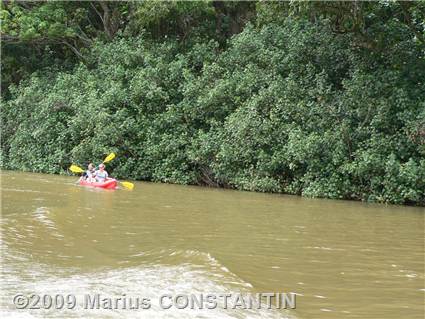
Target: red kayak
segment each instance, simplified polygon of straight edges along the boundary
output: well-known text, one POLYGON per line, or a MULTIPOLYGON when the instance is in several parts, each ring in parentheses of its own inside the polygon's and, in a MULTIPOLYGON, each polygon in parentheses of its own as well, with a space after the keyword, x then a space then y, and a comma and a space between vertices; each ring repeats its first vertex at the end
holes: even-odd
POLYGON ((111 178, 103 182, 88 182, 88 181, 84 179, 80 179, 79 184, 83 186, 88 186, 101 188, 110 189, 115 189, 117 186, 117 182, 115 179, 111 178))

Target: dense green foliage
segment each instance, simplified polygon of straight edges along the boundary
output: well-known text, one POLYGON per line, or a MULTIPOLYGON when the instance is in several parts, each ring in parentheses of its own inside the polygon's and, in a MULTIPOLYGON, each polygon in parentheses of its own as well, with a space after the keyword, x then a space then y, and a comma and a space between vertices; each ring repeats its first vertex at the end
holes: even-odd
MULTIPOLYGON (((64 174, 71 162, 84 165, 89 161, 97 161, 113 150, 119 155, 107 168, 118 177, 186 184, 210 185, 265 192, 282 192, 317 197, 341 198, 425 205, 425 71, 422 4, 376 3, 214 3, 208 2, 151 4, 117 3, 117 17, 126 21, 111 37, 101 35, 84 22, 85 35, 91 30, 91 45, 74 43, 84 58, 79 59, 60 48, 44 59, 62 58, 47 67, 45 61, 27 69, 18 86, 13 84, 13 67, 6 70, 8 94, 2 100, 2 164, 3 168, 64 174), (361 7, 353 14, 354 5, 361 7), (126 9, 132 12, 129 19, 126 9)), ((58 33, 69 40, 75 36, 68 29, 58 33)), ((4 59, 12 66, 14 56, 10 52, 4 59)), ((76 24, 80 23, 74 10, 71 17, 76 24)), ((25 48, 27 39, 18 44, 25 48)))

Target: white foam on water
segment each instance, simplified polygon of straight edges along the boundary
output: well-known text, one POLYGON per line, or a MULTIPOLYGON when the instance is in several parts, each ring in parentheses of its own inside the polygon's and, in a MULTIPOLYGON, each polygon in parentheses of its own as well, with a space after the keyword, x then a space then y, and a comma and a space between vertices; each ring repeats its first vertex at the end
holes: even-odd
POLYGON ((51 219, 49 219, 47 215, 50 213, 48 209, 45 207, 39 207, 33 212, 33 216, 40 222, 49 228, 54 229, 56 229, 55 224, 51 219))
MULTIPOLYGON (((93 271, 84 271, 77 269, 54 268, 49 265, 28 264, 22 269, 10 268, 5 264, 6 271, 2 275, 3 288, 1 293, 2 305, 0 313, 1 318, 133 318, 137 317, 150 318, 288 318, 295 318, 282 310, 261 308, 263 309, 243 309, 239 307, 233 310, 230 304, 226 310, 221 299, 217 298, 218 305, 215 309, 195 308, 178 309, 174 306, 169 309, 161 309, 159 300, 160 296, 166 294, 175 296, 179 294, 198 297, 210 294, 254 294, 251 284, 242 280, 222 265, 210 254, 193 250, 175 252, 174 256, 178 256, 180 262, 174 265, 154 264, 145 264, 138 266, 113 269, 104 268, 93 271), (43 309, 23 310, 17 310, 12 301, 13 296, 19 293, 43 295, 76 295, 77 305, 75 309, 50 310, 43 309), (84 308, 84 302, 88 295, 93 299, 97 293, 102 298, 125 297, 129 300, 149 298, 151 305, 150 309, 124 310, 122 306, 117 309, 88 309, 84 308)), ((161 255, 169 255, 170 251, 161 251, 161 255)))
POLYGON ((52 218, 52 214, 50 210, 46 207, 38 207, 32 212, 32 216, 42 225, 47 228, 51 236, 56 237, 56 239, 62 240, 64 237, 64 235, 60 234, 56 225, 56 224, 52 218))

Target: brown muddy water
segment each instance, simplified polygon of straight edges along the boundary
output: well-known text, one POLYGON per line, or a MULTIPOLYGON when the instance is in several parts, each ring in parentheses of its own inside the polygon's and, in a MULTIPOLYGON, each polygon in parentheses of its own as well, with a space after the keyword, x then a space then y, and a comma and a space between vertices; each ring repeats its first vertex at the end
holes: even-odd
POLYGON ((2 318, 300 318, 371 318, 375 319, 424 318, 424 208, 379 205, 356 202, 310 199, 291 196, 136 182, 134 191, 121 189, 112 191, 77 186, 73 177, 3 171, 1 175, 2 215, 1 219, 2 277, 0 314, 2 318), (160 308, 153 300, 164 294, 203 294, 234 293, 253 294, 266 292, 297 293, 296 309, 234 309, 220 305, 214 309, 160 308), (86 295, 144 297, 152 301, 150 309, 85 309, 81 302, 86 295), (74 309, 17 309, 12 300, 16 294, 45 296, 70 295, 76 297, 77 305, 74 309))

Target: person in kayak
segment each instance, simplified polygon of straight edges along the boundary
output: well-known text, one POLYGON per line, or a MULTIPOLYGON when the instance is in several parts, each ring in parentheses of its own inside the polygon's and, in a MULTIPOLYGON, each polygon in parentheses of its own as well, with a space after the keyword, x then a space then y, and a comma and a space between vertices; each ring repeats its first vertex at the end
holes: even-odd
POLYGON ((97 182, 105 182, 108 178, 108 174, 106 170, 105 171, 105 166, 102 162, 99 166, 99 168, 95 173, 95 177, 97 182))
POLYGON ((96 172, 95 167, 93 163, 89 163, 88 165, 88 169, 86 171, 83 175, 83 178, 89 182, 94 182, 95 180, 96 172))

